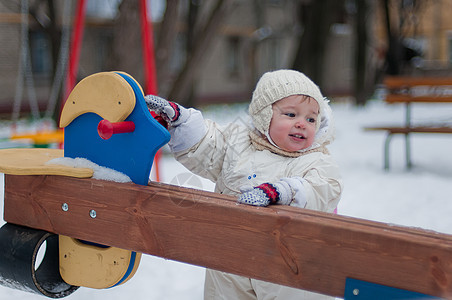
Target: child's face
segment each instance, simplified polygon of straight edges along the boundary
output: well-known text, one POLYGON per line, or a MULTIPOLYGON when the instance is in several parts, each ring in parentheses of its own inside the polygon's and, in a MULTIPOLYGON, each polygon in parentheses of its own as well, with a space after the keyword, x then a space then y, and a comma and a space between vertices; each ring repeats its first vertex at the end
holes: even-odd
POLYGON ((282 149, 288 151, 298 151, 310 147, 313 143, 316 131, 316 123, 319 112, 319 104, 313 99, 303 95, 294 95, 282 99, 276 102, 272 106, 273 114, 270 125, 269 134, 274 143, 282 149))

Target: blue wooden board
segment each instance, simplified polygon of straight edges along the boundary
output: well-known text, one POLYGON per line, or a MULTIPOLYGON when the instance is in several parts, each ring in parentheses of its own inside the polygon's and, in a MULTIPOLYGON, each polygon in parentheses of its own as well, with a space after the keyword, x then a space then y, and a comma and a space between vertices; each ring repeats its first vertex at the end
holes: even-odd
POLYGON ((351 278, 347 278, 346 281, 344 296, 344 300, 399 300, 418 299, 416 300, 425 299, 433 300, 436 299, 440 300, 443 298, 440 298, 411 291, 396 288, 382 285, 359 280, 351 278))
POLYGON ((64 156, 73 158, 80 157, 85 158, 99 165, 113 169, 128 175, 135 184, 147 185, 148 183, 155 153, 170 140, 170 135, 168 131, 152 117, 147 107, 141 90, 134 80, 128 75, 121 73, 117 73, 126 80, 129 85, 133 88, 136 100, 136 104, 134 109, 130 115, 123 121, 131 121, 135 123, 135 128, 134 132, 128 133, 114 134, 109 140, 103 140, 99 135, 97 131, 97 127, 102 118, 98 115, 94 113, 86 113, 79 116, 70 123, 65 129, 65 133, 64 156))

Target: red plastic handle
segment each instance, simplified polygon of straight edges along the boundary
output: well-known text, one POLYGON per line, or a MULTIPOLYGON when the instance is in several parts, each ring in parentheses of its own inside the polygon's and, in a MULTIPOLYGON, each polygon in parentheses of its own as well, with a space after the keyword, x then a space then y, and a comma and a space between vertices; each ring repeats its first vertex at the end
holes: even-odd
POLYGON ((111 138, 113 134, 124 133, 133 132, 135 129, 135 125, 132 121, 116 122, 112 123, 109 121, 104 119, 99 122, 98 127, 98 133, 101 138, 105 140, 111 138))

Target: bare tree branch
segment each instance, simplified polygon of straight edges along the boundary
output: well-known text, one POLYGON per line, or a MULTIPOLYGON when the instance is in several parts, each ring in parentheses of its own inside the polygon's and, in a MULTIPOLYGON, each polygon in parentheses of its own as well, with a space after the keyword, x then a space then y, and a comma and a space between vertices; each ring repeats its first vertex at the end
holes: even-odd
POLYGON ((169 72, 169 68, 168 66, 171 55, 171 49, 177 34, 178 16, 178 12, 179 0, 168 0, 167 3, 165 14, 160 28, 155 52, 156 54, 156 61, 158 81, 159 84, 166 82, 168 80, 169 72))

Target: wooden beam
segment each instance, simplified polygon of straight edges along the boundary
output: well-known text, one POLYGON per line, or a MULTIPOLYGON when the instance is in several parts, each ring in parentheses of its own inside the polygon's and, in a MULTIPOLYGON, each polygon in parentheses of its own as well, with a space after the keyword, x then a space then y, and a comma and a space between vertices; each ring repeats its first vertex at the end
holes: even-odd
POLYGON ((420 133, 429 133, 448 134, 452 134, 452 127, 435 127, 421 126, 418 126, 414 127, 368 127, 364 128, 364 130, 369 131, 387 131, 388 133, 395 134, 399 134, 420 133))
POLYGON ((388 94, 385 99, 386 102, 390 104, 399 103, 408 103, 412 102, 421 103, 448 103, 452 102, 452 96, 448 95, 437 95, 433 94, 426 96, 417 96, 409 94, 388 94))
POLYGON ((388 76, 384 78, 384 85, 388 88, 414 87, 415 86, 452 86, 452 77, 424 77, 402 76, 388 76))
POLYGON ((235 198, 214 193, 156 183, 145 186, 116 183, 91 179, 78 179, 60 176, 31 176, 5 175, 5 202, 4 215, 5 221, 121 248, 137 251, 170 259, 318 292, 339 297, 343 297, 345 281, 348 277, 445 298, 452 298, 452 236, 419 229, 403 227, 285 206, 273 206, 262 208, 236 204, 235 198), (96 218, 90 218, 90 210, 96 210, 96 218), (68 211, 61 210, 64 203, 68 205, 68 211))

